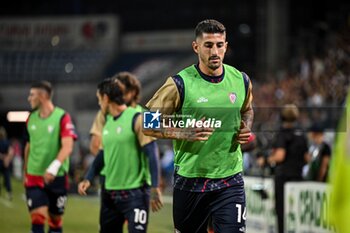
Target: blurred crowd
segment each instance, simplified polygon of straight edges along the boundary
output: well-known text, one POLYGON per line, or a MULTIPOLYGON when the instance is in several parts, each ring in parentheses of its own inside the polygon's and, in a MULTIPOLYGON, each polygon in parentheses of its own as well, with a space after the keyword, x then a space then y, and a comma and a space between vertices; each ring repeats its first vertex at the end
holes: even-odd
POLYGON ((298 126, 307 137, 309 148, 309 154, 317 155, 314 150, 319 147, 323 143, 332 146, 336 131, 343 131, 344 129, 337 128, 339 118, 344 108, 344 103, 349 89, 350 79, 350 45, 349 41, 350 35, 349 25, 343 29, 337 32, 328 33, 320 42, 322 46, 314 49, 312 53, 301 52, 301 55, 291 59, 290 65, 285 71, 269 77, 263 82, 258 82, 254 84, 254 100, 255 110, 254 131, 256 134, 256 146, 253 150, 245 152, 245 173, 249 175, 272 175, 274 172, 273 167, 267 166, 264 162, 268 156, 272 153, 272 145, 275 139, 276 134, 280 131, 281 123, 280 114, 282 106, 286 104, 295 104, 300 109, 300 114, 297 122, 298 126))
MULTIPOLYGON (((263 163, 271 153, 273 140, 280 128, 280 111, 282 106, 286 104, 295 104, 300 109, 300 115, 298 121, 299 126, 308 137, 310 152, 315 145, 312 135, 307 133, 314 123, 318 123, 319 128, 317 132, 322 133, 322 140, 328 144, 332 145, 339 117, 343 109, 344 102, 350 82, 350 29, 346 28, 336 32, 328 33, 326 37, 322 38, 322 47, 307 52, 303 51, 290 60, 289 66, 282 72, 267 75, 267 79, 254 81, 254 101, 255 117, 253 130, 254 134, 249 145, 243 148, 244 152, 244 172, 248 175, 273 175, 273 168, 263 163)), ((11 196, 11 187, 8 180, 8 174, 12 173, 16 178, 21 179, 22 173, 23 144, 20 139, 8 139, 3 136, 2 152, 0 159, 0 167, 4 177, 3 183, 7 191, 11 196), (7 148, 11 148, 6 158, 4 154, 7 148)), ((82 142, 76 144, 74 152, 71 158, 71 191, 76 190, 75 186, 81 179, 92 162, 94 157, 82 142)), ((162 141, 160 148, 161 161, 164 187, 170 187, 172 182, 173 154, 170 142, 162 141)))

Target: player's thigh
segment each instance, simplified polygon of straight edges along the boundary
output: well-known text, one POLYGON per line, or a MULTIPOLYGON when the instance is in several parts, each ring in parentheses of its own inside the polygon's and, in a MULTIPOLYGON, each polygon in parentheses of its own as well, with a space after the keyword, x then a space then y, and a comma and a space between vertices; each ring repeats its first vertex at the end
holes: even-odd
POLYGON ((245 232, 246 223, 246 206, 244 188, 242 185, 242 187, 228 188, 224 190, 221 190, 215 198, 215 200, 212 205, 212 220, 213 224, 214 232, 219 233, 240 233, 245 232))
POLYGON ((67 191, 64 189, 63 189, 59 191, 52 191, 48 192, 49 204, 49 213, 53 215, 63 215, 67 201, 67 191))
POLYGON ((63 215, 67 201, 67 177, 65 176, 60 176, 55 178, 53 182, 48 185, 44 186, 47 193, 49 200, 49 213, 53 215, 63 215))
POLYGON ((122 233, 123 231, 123 225, 125 221, 125 218, 123 214, 119 213, 118 213, 112 209, 109 208, 105 206, 100 212, 100 233, 122 233))
POLYGON ((199 193, 177 190, 179 189, 174 189, 173 198, 173 217, 175 232, 188 233, 207 233, 207 225, 209 214, 210 197, 211 193, 199 193))
POLYGON ((38 209, 46 209, 46 211, 45 215, 47 215, 47 208, 49 205, 49 199, 44 189, 39 187, 28 187, 30 188, 26 188, 26 203, 29 210, 31 212, 38 209))
POLYGON ((100 213, 100 217, 99 221, 100 225, 100 233, 122 233, 123 231, 123 225, 125 221, 125 218, 123 214, 119 211, 118 210, 118 209, 119 204, 114 202, 113 197, 110 192, 105 191, 107 190, 102 189, 101 200, 100 213))
POLYGON ((129 233, 142 233, 147 232, 147 229, 149 217, 149 201, 147 201, 148 198, 144 196, 139 196, 137 197, 129 200, 126 209, 125 215, 128 221, 128 227, 129 233))

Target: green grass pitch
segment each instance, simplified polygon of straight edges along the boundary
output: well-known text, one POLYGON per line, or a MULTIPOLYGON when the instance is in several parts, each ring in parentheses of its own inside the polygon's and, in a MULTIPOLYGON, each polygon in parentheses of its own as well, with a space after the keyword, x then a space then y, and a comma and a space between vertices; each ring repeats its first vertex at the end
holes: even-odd
MULTIPOLYGON (((70 195, 68 198, 68 202, 66 206, 66 211, 64 217, 64 227, 63 229, 65 233, 97 233, 98 231, 99 197, 81 197, 77 195, 70 195)), ((24 199, 24 189, 21 182, 16 180, 12 180, 13 190, 13 199, 11 202, 6 199, 4 187, 2 190, 2 194, 0 198, 0 233, 11 233, 30 232, 30 219, 24 199)), ((172 207, 170 203, 165 203, 163 209, 157 213, 151 213, 148 231, 150 233, 169 233, 173 232, 172 215, 172 207)), ((123 231, 126 233, 127 230, 123 231)))

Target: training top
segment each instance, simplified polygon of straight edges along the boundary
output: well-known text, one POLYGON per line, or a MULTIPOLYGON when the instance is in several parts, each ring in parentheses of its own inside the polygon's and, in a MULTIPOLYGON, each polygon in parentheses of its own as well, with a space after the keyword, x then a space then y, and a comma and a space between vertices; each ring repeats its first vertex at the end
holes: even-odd
MULTIPOLYGON (((48 118, 40 118, 38 110, 32 112, 27 121, 27 130, 29 137, 30 148, 29 152, 27 168, 27 174, 37 176, 43 176, 51 162, 55 160, 61 147, 61 138, 66 136, 73 137, 75 140, 77 137, 74 131, 74 127, 70 120, 70 116, 62 109, 56 106, 48 118), (62 125, 63 119, 65 123, 62 125)), ((65 159, 56 176, 62 176, 69 171, 69 159, 65 159)))
POLYGON ((185 140, 174 140, 175 164, 178 168, 177 173, 182 176, 191 178, 195 177, 216 178, 224 178, 238 173, 242 171, 242 154, 240 145, 233 143, 240 127, 241 117, 241 109, 245 99, 245 88, 242 73, 230 66, 224 65, 224 69, 225 73, 222 81, 218 83, 209 83, 201 77, 197 69, 193 66, 188 67, 177 74, 183 78, 185 90, 181 113, 188 122, 187 118, 199 120, 203 118, 209 122, 210 126, 216 127, 214 133, 210 136, 208 141, 202 142, 192 142, 185 140))
MULTIPOLYGON (((141 148, 146 143, 140 141, 140 137, 137 132, 134 132, 133 118, 139 113, 136 109, 129 107, 118 116, 114 117, 107 114, 105 125, 102 132, 102 142, 104 150, 104 173, 106 177, 105 186, 107 190, 124 190, 138 188, 142 186, 146 183, 150 185, 149 172, 147 168, 146 156, 142 153, 141 148)), ((149 139, 148 143, 154 139, 149 139)))

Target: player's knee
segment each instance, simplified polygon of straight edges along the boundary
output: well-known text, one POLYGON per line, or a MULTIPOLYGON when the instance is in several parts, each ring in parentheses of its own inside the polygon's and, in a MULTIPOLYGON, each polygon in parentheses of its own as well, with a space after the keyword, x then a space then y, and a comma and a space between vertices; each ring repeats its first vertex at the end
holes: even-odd
POLYGON ((32 224, 39 225, 44 225, 45 223, 46 218, 45 215, 44 215, 40 213, 31 213, 31 218, 32 224))
POLYGON ((50 217, 49 220, 49 226, 54 229, 57 228, 61 228, 62 226, 62 217, 60 216, 56 216, 54 217, 50 217))

